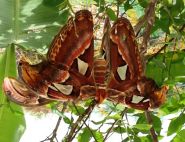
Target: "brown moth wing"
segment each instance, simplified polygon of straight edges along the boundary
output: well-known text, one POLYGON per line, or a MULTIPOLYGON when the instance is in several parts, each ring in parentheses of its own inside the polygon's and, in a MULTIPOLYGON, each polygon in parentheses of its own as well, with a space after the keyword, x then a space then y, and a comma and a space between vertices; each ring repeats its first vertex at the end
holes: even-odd
MULTIPOLYGON (((47 92, 48 85, 52 83, 56 83, 65 82, 69 75, 68 70, 69 72, 70 67, 76 58, 80 56, 84 51, 90 47, 91 41, 93 38, 93 25, 92 16, 90 12, 86 10, 83 10, 76 13, 74 22, 72 18, 70 18, 67 23, 61 30, 58 34, 54 39, 51 45, 47 55, 48 56, 48 60, 42 62, 36 65, 30 65, 26 62, 23 61, 19 66, 19 75, 24 82, 32 89, 41 93, 46 94, 47 92)), ((90 64, 92 64, 90 61, 89 65, 90 64)))
POLYGON ((118 91, 123 91, 130 86, 133 86, 135 81, 139 79, 139 78, 143 76, 143 72, 142 65, 139 54, 137 44, 135 40, 135 38, 136 38, 132 27, 130 23, 126 18, 122 17, 115 22, 110 31, 111 47, 110 49, 111 67, 113 73, 112 75, 112 79, 110 82, 110 87, 113 88, 120 90, 118 91), (128 66, 125 80, 121 80, 119 76, 117 71, 118 67, 125 65, 126 63, 128 66))
POLYGON ((69 29, 65 28, 65 27, 61 29, 61 34, 59 34, 55 37, 54 42, 51 47, 48 53, 48 59, 54 64, 61 64, 69 67, 69 78, 62 84, 66 85, 70 85, 74 88, 73 89, 70 96, 69 95, 65 98, 65 96, 61 96, 58 92, 49 88, 48 93, 49 91, 49 97, 53 98, 64 99, 70 99, 68 100, 76 99, 80 94, 80 87, 86 84, 94 84, 91 77, 92 73, 93 63, 94 50, 93 35, 93 21, 92 16, 90 12, 86 10, 82 10, 78 12, 77 11, 74 22, 70 21, 73 19, 70 19, 68 24, 70 28, 69 29), (79 71, 79 65, 77 59, 78 58, 87 64, 88 66, 87 70, 85 74, 81 74, 79 71), (58 53, 56 54, 61 56, 55 56, 55 58, 52 58, 52 54, 56 52, 57 51, 58 53), (64 34, 63 39, 64 37, 63 42, 61 38, 56 38, 58 37, 62 37, 60 36, 64 34), (56 43, 61 43, 61 45, 60 45, 56 43))
MULTIPOLYGON (((32 106, 30 102, 34 102, 33 105, 42 104, 46 102, 44 98, 47 98, 53 100, 61 100, 66 101, 72 99, 76 99, 72 96, 67 96, 59 91, 61 90, 56 91, 49 87, 54 83, 63 83, 65 82, 69 84, 76 84, 77 82, 72 81, 72 83, 69 81, 66 81, 69 78, 69 71, 74 61, 78 57, 83 59, 88 63, 89 67, 87 73, 89 77, 92 69, 93 60, 93 46, 91 46, 93 39, 93 25, 92 16, 90 12, 86 10, 82 10, 77 12, 75 16, 75 20, 69 19, 67 23, 61 30, 55 38, 52 43, 47 55, 49 56, 47 60, 35 65, 31 65, 25 61, 21 61, 18 66, 20 79, 24 82, 17 81, 19 80, 9 78, 5 79, 4 88, 7 95, 15 102, 25 106, 25 105, 32 106), (81 55, 85 52, 88 55, 81 55), (21 89, 21 92, 17 91, 21 89)), ((76 77, 78 82, 80 82, 81 77, 76 77)), ((78 85, 73 85, 77 88, 78 85)))
MULTIPOLYGON (((66 85, 71 85, 73 88, 71 94, 66 96, 62 95, 60 95, 60 93, 54 90, 50 90, 52 89, 50 87, 48 91, 49 94, 48 94, 50 98, 57 98, 61 100, 74 100, 79 99, 80 93, 82 96, 84 95, 82 91, 81 93, 81 87, 88 84, 94 86, 94 83, 92 75, 93 61, 93 56, 94 52, 93 47, 93 41, 92 39, 90 47, 86 50, 85 51, 81 56, 79 56, 80 59, 88 64, 88 67, 86 73, 84 75, 79 72, 78 67, 77 59, 75 59, 69 70, 69 74, 70 74, 69 78, 63 83, 61 84, 66 85)), ((88 99, 89 97, 85 98, 88 99)))
POLYGON ((75 19, 70 18, 67 23, 60 31, 55 37, 52 43, 48 52, 48 60, 54 64, 60 64, 70 67, 75 59, 78 57, 90 46, 92 38, 93 38, 93 23, 92 14, 87 10, 81 10, 75 14, 75 19))
MULTIPOLYGON (((86 10, 83 10, 76 13, 76 17, 71 30, 67 35, 66 38, 66 42, 67 40, 71 41, 63 45, 65 45, 66 46, 61 46, 60 50, 58 54, 61 55, 61 56, 56 57, 56 61, 52 61, 52 63, 57 64, 62 64, 69 67, 68 71, 69 73, 69 77, 66 81, 61 84, 66 85, 71 85, 73 88, 71 94, 65 97, 66 96, 61 96, 57 91, 49 89, 49 97, 53 98, 57 98, 63 100, 67 99, 72 100, 76 100, 80 94, 80 90, 81 86, 88 84, 94 85, 94 82, 92 76, 93 63, 94 63, 93 59, 94 55, 94 51, 93 32, 93 21, 92 16, 90 12, 86 10), (86 71, 83 75, 79 70, 79 67, 78 58, 88 66, 86 71), (61 51, 63 50, 63 48, 67 55, 62 55, 65 53, 61 51), (72 42, 76 40, 76 41, 77 42, 73 43, 72 42), (66 56, 66 58, 62 57, 62 56, 66 56), (72 38, 71 40, 69 39, 72 38)), ((59 40, 61 39, 56 39, 59 40)))
POLYGON ((110 50, 111 66, 112 71, 111 78, 109 85, 109 88, 125 93, 125 95, 115 95, 114 97, 114 90, 113 92, 113 96, 109 95, 109 99, 114 101, 123 103, 130 107, 135 109, 146 110, 153 108, 157 108, 165 102, 165 98, 168 88, 169 87, 164 86, 160 88, 156 85, 155 81, 151 79, 144 76, 144 74, 141 60, 139 54, 138 48, 135 39, 136 38, 132 27, 129 21, 126 18, 120 17, 114 24, 110 31, 111 46, 110 50), (125 80, 121 80, 118 75, 117 71, 118 67, 127 63, 128 67, 126 72, 126 76, 125 80), (135 96, 138 97, 143 97, 143 99, 136 103, 133 99, 135 96))

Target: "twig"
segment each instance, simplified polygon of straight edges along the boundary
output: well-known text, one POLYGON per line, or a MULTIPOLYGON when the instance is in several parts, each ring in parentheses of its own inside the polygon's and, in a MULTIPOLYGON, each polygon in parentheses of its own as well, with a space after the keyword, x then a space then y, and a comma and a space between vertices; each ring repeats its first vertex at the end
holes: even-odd
POLYGON ((73 124, 69 133, 67 137, 66 136, 66 141, 69 142, 71 142, 74 137, 72 136, 74 135, 76 130, 80 123, 84 118, 85 116, 92 112, 92 111, 96 104, 96 103, 95 99, 90 106, 89 104, 89 106, 81 116, 80 115, 74 124, 73 124))
POLYGON ((153 140, 153 142, 158 142, 158 138, 154 129, 153 124, 152 118, 150 112, 149 111, 145 111, 145 115, 148 122, 148 124, 152 125, 152 127, 150 129, 150 133, 153 140))
MULTIPOLYGON (((104 140, 105 142, 108 137, 114 126, 119 120, 120 119, 118 119, 114 121, 114 124, 113 122, 107 133, 106 132, 106 137, 105 135, 103 142, 104 140)), ((121 115, 123 118, 123 116, 126 112, 128 108, 126 108, 122 111, 121 115)))
MULTIPOLYGON (((73 140, 78 132, 81 130, 84 124, 83 122, 82 124, 75 132, 72 138, 71 139, 73 140)), ((82 121, 86 122, 89 117, 91 113, 89 113, 87 117, 86 116, 85 120, 82 121)))
MULTIPOLYGON (((109 112, 105 118, 109 116, 110 116, 113 111, 109 112)), ((99 127, 98 130, 100 130, 104 124, 103 122, 99 127)))
POLYGON ((145 23, 146 22, 151 22, 151 21, 153 17, 151 16, 153 16, 155 11, 154 12, 155 5, 157 2, 157 0, 151 0, 148 6, 145 10, 145 14, 139 21, 136 25, 135 24, 134 30, 136 33, 137 36, 139 32, 145 23))
MULTIPOLYGON (((83 124, 85 124, 85 125, 88 129, 96 142, 97 142, 96 137, 95 137, 93 132, 92 131, 86 123, 86 121, 85 122, 82 118, 83 124)), ((77 108, 74 102, 73 104, 78 114, 80 114, 80 113, 77 108)), ((89 118, 89 114, 87 118, 86 116, 86 120, 89 118)), ((82 124, 82 126, 83 126, 83 125, 82 124)))
POLYGON ((149 5, 146 10, 146 15, 145 13, 146 17, 146 21, 145 19, 146 25, 145 30, 143 34, 143 40, 141 45, 141 49, 140 49, 143 55, 145 53, 147 48, 147 44, 150 38, 150 34, 155 20, 155 6, 157 2, 157 0, 151 0, 149 5))
POLYGON ((146 52, 147 48, 147 44, 150 38, 150 35, 152 28, 153 25, 155 20, 155 6, 157 2, 157 0, 150 0, 150 2, 145 10, 145 14, 135 27, 134 29, 136 33, 137 37, 139 33, 139 32, 145 23, 146 26, 143 34, 143 38, 142 43, 140 47, 141 61, 142 59, 143 65, 144 70, 146 65, 146 60, 144 60, 144 55, 146 52))
MULTIPOLYGON (((55 138, 57 142, 58 142, 57 136, 57 132, 62 119, 61 115, 58 119, 57 123, 53 131, 46 139, 41 141, 41 142, 48 141, 53 142, 55 138)), ((63 105, 63 108, 61 112, 62 113, 65 111, 66 107, 67 104, 65 102, 63 105)))
POLYGON ((119 1, 117 1, 117 18, 119 15, 119 1))

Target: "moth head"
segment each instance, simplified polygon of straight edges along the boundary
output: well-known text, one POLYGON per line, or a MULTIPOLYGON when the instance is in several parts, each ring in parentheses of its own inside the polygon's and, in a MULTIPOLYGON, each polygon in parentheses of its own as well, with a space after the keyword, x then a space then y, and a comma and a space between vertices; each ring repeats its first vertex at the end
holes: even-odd
POLYGON ((162 86, 161 88, 157 89, 152 93, 154 94, 151 94, 150 99, 150 108, 153 108, 151 109, 156 108, 157 108, 163 104, 164 104, 164 103, 166 99, 166 95, 169 87, 167 86, 162 86))

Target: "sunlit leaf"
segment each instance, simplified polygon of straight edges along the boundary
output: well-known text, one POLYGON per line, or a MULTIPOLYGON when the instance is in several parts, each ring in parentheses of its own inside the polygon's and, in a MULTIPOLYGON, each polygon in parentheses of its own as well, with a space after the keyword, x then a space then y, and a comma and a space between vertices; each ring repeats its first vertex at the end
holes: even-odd
POLYGON ((103 134, 99 131, 94 131, 94 135, 96 139, 97 142, 103 142, 103 134))
POLYGON ((174 136, 173 142, 185 142, 184 135, 185 137, 185 129, 181 130, 180 133, 179 131, 175 137, 174 136))
POLYGON ((137 124, 133 126, 135 128, 141 130, 149 131, 151 127, 151 125, 147 124, 137 124))
MULTIPOLYGON (((18 142, 24 132, 25 128, 25 122, 23 112, 20 106, 17 105, 8 101, 6 97, 3 93, 2 87, 0 87, 0 141, 3 142, 18 142)), ((12 44, 7 47, 5 52, 1 53, 0 54, 0 65, 1 69, 0 72, 0 84, 2 85, 3 80, 5 76, 16 76, 16 69, 15 50, 14 45, 12 44)))
POLYGON ((91 137, 91 133, 88 128, 84 128, 82 134, 81 132, 78 136, 78 142, 86 142, 90 141, 91 137))
POLYGON ((67 117, 68 116, 63 116, 63 119, 66 124, 72 124, 72 120, 67 117))
POLYGON ((80 115, 84 113, 85 109, 81 106, 75 105, 77 106, 71 105, 70 104, 70 108, 72 112, 76 115, 80 115))
POLYGON ((49 7, 55 7, 64 2, 66 0, 43 0, 43 4, 49 7))
POLYGON ((113 128, 113 130, 114 132, 122 134, 122 133, 126 132, 125 128, 120 126, 113 128))
POLYGON ((185 114, 182 114, 177 117, 172 119, 169 125, 167 134, 168 136, 179 131, 183 126, 185 122, 185 114))
POLYGON ((97 139, 94 141, 101 142, 103 141, 103 134, 101 132, 94 130, 89 129, 91 128, 84 128, 82 133, 79 134, 78 138, 78 142, 86 142, 90 141, 91 137, 93 139, 97 139))
POLYGON ((117 17, 115 13, 111 8, 107 8, 106 11, 107 14, 112 21, 114 21, 118 18, 117 17))

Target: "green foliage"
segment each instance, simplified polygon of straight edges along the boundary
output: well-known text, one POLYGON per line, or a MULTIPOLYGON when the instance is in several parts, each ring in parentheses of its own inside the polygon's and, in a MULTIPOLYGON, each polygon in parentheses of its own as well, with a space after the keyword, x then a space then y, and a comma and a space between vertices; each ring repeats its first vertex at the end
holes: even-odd
POLYGON ((79 134, 78 138, 78 142, 86 142, 90 141, 90 140, 93 136, 95 140, 96 139, 97 142, 102 142, 103 140, 103 136, 101 132, 95 130, 91 130, 87 128, 85 128, 81 131, 83 132, 79 134))
POLYGON ((167 52, 169 53, 159 55, 151 61, 149 63, 148 61, 146 73, 147 76, 152 78, 160 85, 164 83, 164 81, 165 81, 174 85, 175 84, 178 82, 185 82, 183 75, 184 73, 185 75, 185 70, 182 69, 185 68, 185 66, 183 63, 184 58, 185 54, 184 52, 167 52), (166 80, 167 79, 169 80, 166 80))
POLYGON ((173 142, 185 142, 184 135, 185 137, 185 130, 184 129, 180 131, 180 133, 179 131, 175 137, 174 136, 173 142))
POLYGON ((114 21, 118 18, 117 17, 115 13, 112 9, 108 8, 107 7, 106 12, 107 14, 112 21, 114 21))
MULTIPOLYGON (((149 131, 152 126, 158 135, 158 138, 163 137, 161 136, 162 124, 165 121, 162 119, 170 114, 174 117, 170 121, 166 135, 176 134, 172 141, 177 142, 183 142, 185 130, 184 131, 185 119, 184 111, 185 99, 185 91, 184 87, 185 81, 185 54, 183 49, 185 45, 184 40, 185 32, 180 29, 184 26, 185 20, 184 0, 178 0, 174 1, 170 0, 160 0, 155 7, 155 22, 152 28, 151 39, 148 45, 151 47, 157 46, 159 48, 167 45, 165 51, 153 58, 147 63, 146 74, 149 77, 153 78, 160 87, 165 84, 169 85, 169 90, 166 103, 159 109, 151 114, 153 122, 152 125, 149 125, 144 114, 131 108, 124 112, 125 106, 112 104, 108 101, 105 102, 103 110, 97 109, 96 113, 102 117, 95 120, 89 118, 88 125, 84 125, 84 120, 78 124, 79 132, 76 137, 79 142, 86 142, 91 140, 101 142, 102 142, 107 134, 113 132, 118 134, 121 136, 126 135, 128 136, 121 138, 123 142, 131 141, 138 142, 143 142, 152 141, 149 131), (133 124, 129 124, 131 118, 135 120, 132 120, 133 124), (106 125, 105 131, 102 131, 104 125, 106 125), (91 128, 91 124, 97 128, 91 128)), ((150 1, 144 0, 95 0, 93 1, 67 0, 7 0, 5 1, 0 1, 0 48, 6 48, 5 52, 0 53, 0 84, 1 86, 4 76, 16 76, 15 45, 28 50, 36 50, 43 53, 50 45, 53 38, 57 33, 61 26, 65 24, 69 16, 74 14, 79 7, 80 6, 83 10, 86 6, 88 9, 97 12, 92 16, 99 17, 102 22, 107 14, 112 22, 118 18, 117 15, 122 15, 128 17, 131 21, 138 21, 143 18, 150 1), (91 7, 97 8, 95 10, 91 7)), ((2 93, 0 89, 0 141, 5 142, 18 142, 24 130, 25 126, 22 109, 18 106, 8 101, 2 93)), ((69 103, 67 106, 67 111, 71 112, 71 116, 56 110, 55 103, 50 106, 53 112, 57 113, 70 128, 74 125, 76 118, 83 116, 87 108, 93 101, 89 100, 83 104, 75 104, 69 103)), ((145 29, 146 23, 144 23, 138 35, 138 37, 142 36, 145 29)), ((98 25, 94 26, 99 28, 102 26, 98 25)))
POLYGON ((171 121, 169 126, 168 129, 167 135, 172 135, 170 134, 177 133, 180 129, 181 131, 181 129, 185 123, 185 114, 182 114, 177 117, 172 119, 172 121, 171 121))
MULTIPOLYGON (((1 133, 0 140, 2 142, 18 142, 24 132, 25 126, 25 122, 22 109, 21 108, 21 107, 7 100, 6 96, 3 93, 2 87, 1 87, 0 88, 0 135, 1 133)), ((7 47, 5 52, 0 54, 0 65, 1 69, 0 74, 0 82, 1 86, 3 81, 5 76, 16 76, 16 67, 15 52, 15 48, 13 44, 7 47)))
POLYGON ((15 0, 9 0, 5 1, 1 1, 0 4, 0 8, 4 11, 0 13, 0 22, 1 20, 0 26, 1 24, 0 31, 0 47, 5 47, 7 44, 15 42, 18 44, 27 48, 38 49, 43 49, 47 48, 50 44, 54 35, 56 34, 56 31, 60 29, 60 25, 64 24, 68 18, 69 13, 68 9, 66 9, 60 12, 59 11, 56 6, 56 5, 60 3, 59 1, 53 1, 49 3, 49 1, 35 0, 21 0, 23 1, 15 0), (3 15, 6 13, 6 16, 3 15), (13 21, 11 20, 14 19, 13 21), (49 32, 49 37, 48 35, 49 32))

